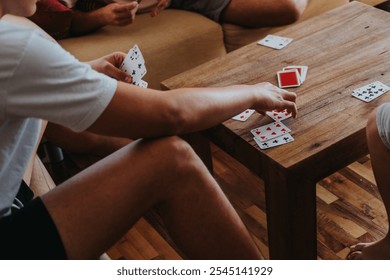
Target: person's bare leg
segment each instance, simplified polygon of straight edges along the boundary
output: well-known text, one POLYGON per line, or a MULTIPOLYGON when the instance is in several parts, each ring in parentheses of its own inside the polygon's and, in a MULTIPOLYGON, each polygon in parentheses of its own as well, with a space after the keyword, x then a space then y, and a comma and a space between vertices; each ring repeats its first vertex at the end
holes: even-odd
POLYGON ((305 9, 307 4, 308 0, 277 0, 279 1, 271 0, 232 0, 222 13, 221 18, 222 22, 232 23, 246 27, 267 27, 285 25, 297 21, 305 9))
MULTIPOLYGON (((377 185, 386 209, 387 215, 389 218, 390 202, 390 178, 389 174, 390 158, 390 152, 383 143, 378 132, 376 120, 376 110, 370 116, 367 126, 367 138, 371 161, 377 185)), ((351 247, 351 252, 348 257, 350 259, 390 259, 390 237, 388 232, 385 238, 379 241, 371 243, 360 243, 351 247)))
POLYGON ((134 142, 85 170, 42 197, 43 201, 57 226, 63 241, 68 257, 72 259, 93 259, 113 245, 149 208, 157 207, 172 237, 181 250, 191 259, 254 259, 262 257, 241 220, 226 198, 209 172, 187 143, 177 137, 172 137, 147 141, 143 140, 134 142))

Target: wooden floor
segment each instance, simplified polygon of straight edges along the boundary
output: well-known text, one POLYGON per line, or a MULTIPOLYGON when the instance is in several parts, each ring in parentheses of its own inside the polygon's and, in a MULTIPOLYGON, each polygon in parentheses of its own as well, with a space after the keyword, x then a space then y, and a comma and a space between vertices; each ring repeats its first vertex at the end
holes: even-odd
MULTIPOLYGON (((348 247, 359 241, 373 241, 382 238, 387 231, 387 217, 382 202, 378 193, 368 157, 358 161, 323 180, 317 184, 318 253, 318 259, 336 260, 345 258, 349 251, 348 247)), ((215 177, 238 212, 251 233, 257 245, 268 259, 268 249, 267 245, 265 203, 263 182, 221 150, 213 146, 213 158, 215 177)), ((162 236, 166 235, 158 219, 154 215, 150 215, 140 220, 108 253, 112 259, 181 259, 180 254, 175 252, 174 248, 162 236)))

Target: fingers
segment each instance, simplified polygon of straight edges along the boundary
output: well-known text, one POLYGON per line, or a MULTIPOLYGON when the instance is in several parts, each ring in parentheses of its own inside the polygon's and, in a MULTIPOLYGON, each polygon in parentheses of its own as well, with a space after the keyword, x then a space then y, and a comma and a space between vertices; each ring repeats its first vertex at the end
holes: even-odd
POLYGON ((139 5, 136 1, 124 4, 120 3, 114 3, 110 4, 111 11, 112 15, 111 24, 116 25, 122 26, 130 24, 134 21, 136 13, 138 9, 139 5))
POLYGON ((109 76, 119 81, 122 81, 127 83, 131 83, 132 81, 132 77, 123 71, 115 67, 114 65, 110 64, 106 66, 106 70, 105 73, 109 76))
POLYGON ((163 10, 168 7, 169 1, 167 0, 159 0, 156 7, 154 8, 150 14, 152 17, 156 16, 163 10))

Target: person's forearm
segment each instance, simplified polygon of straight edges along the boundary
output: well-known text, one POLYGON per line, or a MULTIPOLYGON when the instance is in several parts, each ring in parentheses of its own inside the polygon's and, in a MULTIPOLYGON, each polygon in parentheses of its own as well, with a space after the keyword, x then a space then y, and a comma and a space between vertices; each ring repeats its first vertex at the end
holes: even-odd
MULTIPOLYGON (((118 88, 111 102, 99 118, 89 129, 93 132, 135 139, 149 137, 153 137, 182 134, 206 129, 216 125, 245 110, 252 107, 259 111, 274 109, 277 105, 279 109, 284 109, 286 104, 283 98, 276 97, 276 92, 289 95, 290 100, 295 101, 295 95, 266 83, 252 86, 234 86, 219 88, 178 89, 165 92, 140 88, 119 82, 118 88)), ((289 109, 295 108, 291 101, 289 109)))
POLYGON ((74 10, 73 13, 71 25, 70 30, 70 34, 74 36, 87 34, 88 33, 98 29, 106 25, 105 19, 101 14, 101 10, 99 9, 91 12, 82 12, 74 10))

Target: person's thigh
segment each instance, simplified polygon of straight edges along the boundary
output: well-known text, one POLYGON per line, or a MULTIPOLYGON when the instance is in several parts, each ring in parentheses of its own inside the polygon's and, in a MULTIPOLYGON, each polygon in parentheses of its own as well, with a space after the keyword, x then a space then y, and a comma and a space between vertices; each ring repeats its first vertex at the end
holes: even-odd
POLYGON ((184 169, 186 165, 192 164, 195 154, 187 143, 176 137, 160 139, 136 141, 118 151, 71 178, 42 197, 43 201, 56 224, 61 236, 69 258, 95 258, 115 243, 144 213, 166 197, 174 195, 174 186, 179 185, 185 186, 187 179, 178 171, 184 169))
POLYGON ((232 0, 215 0, 211 1, 207 0, 199 0, 195 1, 191 0, 171 0, 170 8, 186 10, 198 13, 203 15, 217 22, 219 22, 223 11, 229 4, 232 0))

